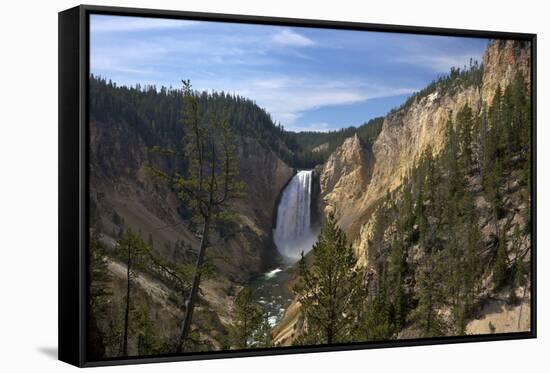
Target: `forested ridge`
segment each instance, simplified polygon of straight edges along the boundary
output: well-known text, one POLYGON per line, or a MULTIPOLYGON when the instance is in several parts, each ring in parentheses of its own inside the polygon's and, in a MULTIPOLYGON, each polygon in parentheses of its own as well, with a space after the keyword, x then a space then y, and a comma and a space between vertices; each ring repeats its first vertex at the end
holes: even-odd
MULTIPOLYGON (((345 139, 356 133, 367 142, 373 142, 380 131, 383 117, 373 119, 357 127, 350 127, 339 130, 326 132, 293 132, 285 130, 283 126, 274 122, 269 114, 250 99, 223 92, 197 92, 201 111, 218 110, 225 112, 235 135, 253 138, 273 152, 290 166, 296 168, 311 168, 324 162, 336 147, 342 144, 345 139), (312 150, 323 144, 327 146, 317 151, 312 150)), ((180 89, 162 87, 137 85, 132 87, 120 86, 110 80, 92 75, 90 79, 90 114, 92 120, 107 122, 123 121, 131 125, 149 147, 182 138, 182 93, 180 89)))

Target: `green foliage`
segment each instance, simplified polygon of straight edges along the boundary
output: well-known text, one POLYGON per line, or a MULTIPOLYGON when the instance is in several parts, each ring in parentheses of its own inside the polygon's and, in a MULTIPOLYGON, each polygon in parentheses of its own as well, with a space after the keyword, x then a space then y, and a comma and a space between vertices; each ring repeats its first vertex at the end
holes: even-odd
POLYGON ((256 302, 254 297, 250 288, 246 287, 239 292, 235 301, 234 320, 230 330, 231 345, 239 349, 247 348, 256 345, 257 343, 264 344, 268 343, 266 335, 259 335, 259 332, 266 333, 264 322, 264 316, 261 306, 256 302), (260 337, 258 341, 255 340, 260 337))
POLYGON ((414 103, 438 91, 438 95, 437 99, 445 95, 451 95, 463 89, 473 86, 480 87, 481 85, 483 73, 483 66, 476 61, 470 60, 469 66, 461 68, 452 67, 449 74, 440 77, 432 82, 425 88, 410 96, 404 104, 389 113, 392 114, 409 107, 414 103))
POLYGON ((471 108, 467 104, 457 113, 456 122, 457 120, 457 125, 459 141, 459 151, 457 154, 460 158, 462 165, 467 171, 471 168, 473 160, 472 161, 473 153, 473 136, 474 120, 471 108))
POLYGON ((150 172, 173 186, 179 199, 194 213, 194 217, 202 227, 200 234, 202 235, 188 300, 185 309, 185 315, 176 349, 178 353, 187 345, 191 330, 194 307, 198 297, 200 280, 205 269, 205 260, 211 226, 222 221, 229 221, 235 216, 229 211, 230 201, 243 196, 244 183, 239 179, 239 162, 237 156, 236 143, 226 107, 215 100, 216 96, 211 99, 205 108, 200 99, 208 95, 193 91, 189 80, 183 82, 182 94, 183 102, 181 123, 184 129, 182 143, 182 151, 175 152, 171 149, 158 146, 153 150, 162 154, 177 155, 182 154, 187 162, 186 172, 171 174, 147 164, 150 172))
POLYGON ((105 354, 101 357, 114 357, 120 355, 121 341, 123 337, 123 317, 124 313, 123 302, 118 299, 113 299, 108 308, 106 317, 102 320, 104 324, 101 329, 104 335, 105 354))
POLYGON ((135 332, 137 335, 137 347, 138 355, 142 356, 155 355, 163 352, 165 346, 164 345, 161 338, 158 334, 157 330, 153 321, 150 317, 149 307, 143 302, 138 309, 135 332))
MULTIPOLYGON (((196 92, 197 108, 202 113, 224 112, 228 124, 235 136, 253 138, 266 148, 271 150, 288 165, 297 168, 311 168, 326 161, 329 154, 347 138, 357 133, 366 143, 373 143, 381 129, 383 118, 375 118, 360 126, 327 133, 315 132, 303 132, 297 133, 288 131, 280 124, 275 123, 267 112, 250 99, 223 92, 196 92), (329 145, 327 149, 312 153, 312 149, 325 143, 329 145)), ((184 129, 180 123, 184 91, 172 88, 137 85, 133 87, 119 86, 112 82, 93 75, 90 78, 90 115, 92 120, 109 124, 116 123, 125 123, 144 140, 145 144, 155 152, 164 155, 183 155, 176 150, 179 145, 178 140, 184 138, 184 129)), ((180 172, 185 172, 186 164, 181 164, 176 168, 180 172)), ((169 161, 172 168, 177 166, 173 161, 169 161)))
POLYGON ((439 308, 443 305, 444 298, 442 289, 444 279, 441 266, 439 264, 444 262, 438 260, 442 253, 436 253, 426 256, 421 262, 417 277, 417 283, 418 289, 415 295, 418 304, 411 314, 411 319, 416 321, 422 332, 424 337, 433 337, 445 335, 448 328, 438 313, 439 308))
POLYGON ((162 87, 158 89, 154 86, 143 86, 138 85, 134 87, 118 86, 112 82, 92 75, 89 80, 89 100, 90 116, 92 120, 109 124, 116 123, 127 123, 145 142, 147 146, 153 146, 174 135, 181 139, 181 129, 178 125, 178 119, 181 102, 181 93, 175 90, 162 87))
MULTIPOLYGON (((183 308, 184 306, 184 298, 188 295, 194 271, 194 266, 190 263, 184 260, 181 264, 163 259, 155 250, 151 250, 150 255, 151 264, 147 271, 158 279, 167 284, 179 294, 178 300, 174 300, 176 304, 183 308)), ((209 277, 212 270, 213 269, 204 267, 203 274, 205 277, 209 277)))
MULTIPOLYGON (((518 76, 503 93, 498 87, 491 106, 476 113, 465 104, 454 117, 449 113, 443 150, 435 156, 429 145, 398 189, 387 193, 379 202, 374 213, 368 244, 368 295, 357 303, 353 340, 378 340, 395 338, 401 330, 409 326, 426 337, 465 334, 467 324, 481 304, 479 298, 482 279, 492 270, 496 289, 513 283, 511 296, 515 296, 515 289, 526 284, 526 268, 520 249, 522 238, 529 232, 528 225, 523 232, 516 225, 510 247, 516 258, 513 264, 509 262, 508 238, 509 226, 500 222, 508 213, 506 180, 519 171, 528 176, 530 142, 519 135, 523 132, 529 134, 528 89, 522 78, 518 76), (490 203, 489 212, 498 235, 494 261, 490 264, 484 259, 489 245, 481 231, 478 211, 475 202, 484 199, 490 203), (484 190, 477 189, 476 184, 481 178, 484 190)), ((312 333, 306 321, 308 332, 298 339, 296 343, 327 343, 320 328, 323 323, 311 317, 318 331, 312 333)), ((474 68, 466 75, 455 72, 455 82, 446 80, 449 90, 462 79, 470 79, 468 84, 475 84, 479 71, 474 68)), ((299 293, 314 295, 319 286, 310 286, 308 291, 299 293)), ((316 308, 315 316, 324 314, 316 308)), ((523 197, 528 201, 528 194, 523 197)))
POLYGON ((390 271, 386 268, 384 263, 378 262, 377 275, 374 286, 369 287, 368 295, 363 306, 362 312, 359 316, 358 320, 359 322, 355 330, 355 335, 358 340, 386 340, 392 338, 397 330, 397 324, 403 321, 404 312, 398 308, 405 305, 402 304, 402 284, 398 279, 398 283, 394 284, 390 281, 391 278, 390 271))
POLYGON ((363 297, 364 291, 361 279, 361 274, 356 268, 356 260, 352 248, 347 242, 344 232, 337 226, 334 216, 330 215, 322 228, 319 236, 312 250, 314 261, 312 265, 308 267, 303 254, 300 263, 300 278, 294 289, 302 306, 301 310, 307 324, 307 333, 296 343, 307 344, 327 344, 344 342, 348 341, 353 332, 360 301, 363 297))
POLYGON ((290 149, 294 152, 295 156, 291 164, 298 168, 313 168, 314 166, 325 162, 330 154, 348 138, 357 134, 362 141, 369 146, 373 144, 381 130, 384 121, 384 117, 376 117, 357 127, 349 127, 341 129, 335 131, 323 132, 305 131, 296 133, 288 131, 287 136, 291 140, 288 145, 290 149))
POLYGON ((239 166, 237 155, 235 139, 225 109, 207 109, 201 108, 198 93, 192 91, 189 81, 183 81, 183 105, 182 122, 184 129, 184 148, 183 152, 188 162, 188 170, 186 174, 171 176, 164 174, 170 181, 178 192, 178 197, 184 201, 187 205, 204 219, 209 219, 227 212, 224 208, 230 200, 241 197, 244 185, 238 178, 239 166))
POLYGON ((520 230, 519 225, 516 224, 514 227, 512 241, 512 248, 514 252, 515 256, 515 271, 514 282, 516 286, 523 287, 527 286, 527 266, 522 256, 522 234, 520 230))
POLYGON ((109 303, 112 298, 111 279, 107 266, 106 251, 104 246, 101 242, 101 236, 96 228, 91 231, 89 251, 89 280, 88 280, 90 315, 88 326, 89 340, 90 342, 88 352, 92 357, 99 358, 105 356, 105 349, 109 339, 108 331, 102 330, 99 326, 99 321, 108 319, 109 315, 109 303))
POLYGON ((139 270, 145 270, 150 263, 151 247, 145 243, 142 237, 138 234, 133 232, 132 228, 127 228, 120 239, 116 243, 115 253, 116 257, 128 266, 131 280, 137 276, 139 270))
POLYGON ((265 348, 273 347, 272 332, 272 328, 269 322, 269 319, 267 313, 264 313, 264 315, 260 324, 260 325, 255 333, 254 338, 255 342, 254 347, 265 348))
POLYGON ((140 235, 133 233, 131 229, 127 229, 121 238, 117 241, 116 248, 116 253, 126 266, 126 293, 124 298, 125 308, 123 318, 123 328, 122 341, 120 349, 120 356, 128 356, 128 344, 130 329, 131 310, 134 304, 132 295, 131 286, 138 274, 138 270, 144 270, 150 262, 150 253, 151 249, 143 240, 140 235))
POLYGON ((446 140, 447 140, 442 157, 443 167, 447 169, 448 173, 448 176, 445 180, 446 193, 450 196, 455 196, 460 197, 465 188, 464 167, 463 169, 464 163, 459 162, 459 157, 456 156, 460 154, 459 149, 459 139, 452 120, 449 119, 446 125, 446 140))
MULTIPOLYGON (((512 128, 512 118, 528 118, 525 98, 528 92, 520 77, 504 93, 498 88, 491 106, 477 116, 467 104, 456 115, 455 121, 450 114, 446 127, 446 143, 441 153, 434 157, 432 149, 428 146, 399 189, 388 194, 379 205, 369 240, 368 257, 375 279, 371 283, 364 319, 365 339, 390 338, 410 323, 421 329, 423 336, 460 335, 466 333, 466 323, 474 314, 479 304, 477 299, 484 270, 481 253, 485 250, 486 245, 478 224, 478 218, 470 183, 477 173, 481 174, 484 188, 483 195, 491 204, 495 225, 506 213, 504 194, 505 181, 514 169, 526 167, 524 149, 507 137, 505 127, 512 128), (450 309, 450 318, 441 316, 441 309, 450 309), (416 249, 415 259, 410 259, 409 252, 412 246, 416 249)), ((498 289, 511 281, 511 269, 508 259, 506 227, 498 229, 499 236, 493 269, 495 285, 498 289)), ((525 277, 522 261, 516 264, 521 279, 525 277)), ((519 126, 513 131, 521 131, 519 126)))
POLYGON ((89 256, 90 279, 89 294, 90 305, 92 308, 93 312, 99 315, 104 313, 105 307, 112 295, 112 291, 110 289, 110 284, 111 278, 107 266, 107 252, 101 241, 101 234, 96 230, 92 230, 90 239, 89 256))
POLYGON ((494 274, 493 272, 495 286, 498 288, 502 287, 507 282, 508 278, 508 269, 507 262, 508 264, 507 241, 506 232, 502 230, 498 239, 498 247, 495 261, 494 266, 494 274))
POLYGON ((530 178, 530 168, 531 146, 530 135, 531 107, 529 89, 522 74, 518 73, 503 92, 499 85, 487 113, 487 124, 482 131, 481 138, 484 149, 482 171, 484 185, 489 200, 493 206, 496 219, 501 219, 505 212, 502 197, 502 187, 511 160, 519 159, 523 177, 522 181, 524 185, 528 185, 530 178))

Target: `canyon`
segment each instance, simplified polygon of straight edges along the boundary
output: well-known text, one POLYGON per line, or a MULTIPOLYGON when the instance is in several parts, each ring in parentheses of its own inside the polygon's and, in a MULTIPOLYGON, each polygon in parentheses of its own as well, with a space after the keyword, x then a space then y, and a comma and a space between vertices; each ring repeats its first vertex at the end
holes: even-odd
MULTIPOLYGON (((520 72, 530 84, 530 54, 529 44, 509 40, 491 42, 483 56, 481 84, 465 84, 451 79, 448 87, 412 96, 404 105, 385 116, 379 133, 373 141, 354 134, 346 139, 312 170, 299 170, 284 157, 292 151, 281 138, 275 136, 274 143, 266 144, 261 137, 238 132, 236 140, 240 174, 244 184, 245 197, 231 202, 231 209, 235 214, 231 226, 213 231, 208 254, 216 274, 201 282, 201 299, 195 323, 207 351, 227 348, 227 329, 232 324, 236 296, 242 288, 251 284, 261 295, 258 301, 271 303, 270 314, 274 346, 289 346, 305 329, 299 303, 293 296, 292 288, 298 275, 295 263, 302 253, 307 256, 322 224, 328 214, 333 214, 355 252, 358 267, 368 272, 373 270, 369 261, 369 250, 377 213, 385 196, 400 189, 427 149, 436 157, 444 150, 447 139, 446 124, 457 119, 458 113, 466 104, 477 117, 492 101, 497 89, 504 90, 520 72), (278 288, 275 292, 265 292, 266 283, 278 288), (273 306, 273 296, 282 298, 273 306)), ((148 164, 172 172, 181 172, 180 166, 172 160, 150 152, 152 143, 177 149, 180 140, 153 128, 154 135, 146 136, 136 130, 134 122, 96 117, 93 110, 90 125, 90 200, 92 220, 102 235, 101 241, 110 252, 114 252, 121 229, 131 227, 149 241, 157 253, 166 260, 181 264, 193 262, 200 242, 196 227, 171 186, 161 182, 149 173, 144 165, 148 164)), ((475 318, 468 320, 466 331, 471 334, 491 332, 489 325, 501 332, 529 330, 530 301, 525 285, 512 290, 522 299, 516 306, 507 305, 502 294, 486 285, 478 295, 484 303, 475 318)), ((163 339, 175 339, 182 314, 176 289, 144 270, 137 279, 138 298, 147 304, 163 339)), ((518 187, 507 192, 506 197, 511 213, 492 225, 485 198, 478 196, 475 202, 480 217, 479 226, 488 245, 498 231, 510 229, 505 222, 512 221, 526 227, 524 212, 530 207, 521 203, 519 195, 525 191, 518 187)), ((107 261, 112 280, 109 286, 116 297, 122 297, 125 278, 124 264, 109 254, 107 261)), ((420 335, 412 322, 400 331, 396 338, 416 338, 420 335)), ((482 189, 481 181, 473 176, 470 181, 472 191, 482 189)), ((524 256, 530 256, 530 238, 524 235, 524 256)), ((320 144, 311 151, 318 153, 328 149, 328 144, 320 144)), ((98 320, 98 328, 107 330, 109 322, 98 320)), ((136 341, 131 341, 130 354, 137 354, 136 341)), ((511 174, 509 183, 517 183, 518 175, 511 174)), ((492 274, 488 273, 483 283, 490 282, 492 274)))

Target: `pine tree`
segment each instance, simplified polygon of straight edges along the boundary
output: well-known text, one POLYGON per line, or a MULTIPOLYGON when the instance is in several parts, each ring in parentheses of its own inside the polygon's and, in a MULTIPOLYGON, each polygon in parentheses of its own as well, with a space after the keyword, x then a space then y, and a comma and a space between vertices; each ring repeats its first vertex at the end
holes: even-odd
POLYGON ((412 234, 414 223, 414 202, 411 184, 410 180, 407 177, 403 182, 403 187, 402 192, 401 203, 399 211, 399 218, 398 222, 400 231, 403 239, 404 239, 408 236, 409 239, 412 234))
POLYGON ((473 114, 471 108, 466 104, 457 114, 456 120, 457 122, 459 142, 459 155, 464 168, 468 172, 471 168, 472 164, 473 148, 473 141, 472 137, 473 133, 474 121, 473 114))
POLYGON ((254 338, 256 342, 255 347, 268 348, 273 346, 272 333, 272 328, 267 313, 264 314, 262 321, 255 334, 254 338))
POLYGON ((126 266, 126 292, 124 300, 125 305, 121 352, 122 356, 128 356, 128 345, 130 322, 130 311, 132 304, 132 291, 131 291, 133 280, 137 275, 137 271, 144 268, 148 263, 150 256, 150 249, 139 235, 133 233, 131 229, 127 229, 124 233, 122 237, 117 243, 116 250, 118 255, 123 261, 126 266))
POLYGON ((307 325, 307 330, 306 334, 299 343, 318 344, 329 344, 347 341, 352 333, 357 317, 357 305, 363 294, 361 275, 356 268, 356 260, 352 248, 347 242, 344 232, 338 227, 334 216, 330 215, 322 229, 312 251, 314 263, 309 267, 303 254, 299 264, 300 272, 299 280, 294 290, 302 307, 301 311, 307 325))
POLYGON ((239 293, 235 301, 234 322, 231 327, 232 345, 240 349, 248 348, 253 341, 253 338, 262 325, 263 319, 263 315, 261 307, 254 299, 251 289, 245 286, 239 293))
POLYGON ((506 283, 508 276, 508 269, 507 264, 508 260, 507 247, 507 242, 505 229, 502 229, 498 241, 498 247, 495 261, 493 270, 494 282, 497 289, 501 287, 506 283))
MULTIPOLYGON (((515 255, 514 264, 515 269, 514 274, 514 285, 511 290, 511 304, 517 302, 517 299, 515 299, 515 287, 525 287, 527 283, 526 279, 527 269, 521 253, 522 239, 520 230, 519 225, 516 224, 514 227, 512 239, 512 249, 515 255)), ((525 288, 524 292, 525 295, 525 288)))
POLYGON ((460 264, 457 269, 461 280, 459 298, 455 306, 455 327, 457 335, 464 335, 466 331, 466 319, 471 316, 476 300, 476 295, 479 291, 480 279, 482 274, 480 253, 483 248, 483 242, 481 233, 477 225, 477 217, 473 216, 462 224, 466 225, 464 243, 465 248, 461 253, 460 264))
POLYGON ((502 141, 502 92, 499 84, 487 112, 487 123, 486 134, 484 144, 484 155, 483 170, 482 174, 485 176, 484 183, 485 185, 493 167, 493 163, 495 159, 500 158, 501 149, 500 148, 502 141))
MULTIPOLYGON (((392 291, 392 285, 390 282, 390 277, 386 262, 380 260, 376 266, 376 275, 375 280, 368 290, 368 294, 363 305, 363 311, 359 319, 359 324, 357 328, 357 340, 386 340, 392 338, 401 325, 399 324, 405 320, 397 320, 401 315, 396 316, 396 308, 392 301, 391 295, 392 291)), ((404 300, 399 295, 400 290, 398 286, 394 300, 404 300)), ((406 311, 402 307, 401 311, 406 311)))
POLYGON ((486 174, 485 184, 485 188, 488 199, 492 206, 496 225, 497 221, 503 217, 505 212, 504 207, 501 190, 500 190, 503 183, 504 177, 503 162, 501 157, 493 159, 493 166, 486 174))
POLYGON ((376 262, 383 258, 383 248, 386 236, 385 234, 388 227, 392 220, 390 213, 389 204, 391 203, 391 199, 389 191, 387 191, 385 198, 383 198, 374 214, 374 225, 372 229, 372 232, 369 237, 369 246, 371 249, 367 252, 369 261, 376 262))
POLYGON ((90 275, 88 276, 89 302, 90 307, 89 326, 88 330, 90 343, 88 352, 91 357, 98 358, 104 357, 108 337, 105 333, 101 331, 98 325, 99 320, 104 320, 108 319, 108 305, 109 301, 112 297, 112 292, 110 286, 111 278, 108 269, 106 257, 106 250, 101 241, 101 235, 98 228, 92 230, 90 238, 89 257, 90 262, 89 267, 90 275))
POLYGON ((460 146, 458 137, 451 119, 449 118, 446 125, 446 145, 444 149, 443 161, 448 174, 446 181, 448 190, 446 191, 451 198, 463 187, 464 182, 463 171, 460 166, 462 164, 457 160, 459 159, 458 154, 460 154, 459 147, 460 146))
POLYGON ((436 253, 431 253, 422 260, 422 264, 418 271, 417 282, 418 289, 415 295, 418 303, 416 308, 411 313, 410 320, 415 320, 420 328, 424 337, 434 337, 446 335, 447 327, 439 315, 438 310, 442 303, 442 297, 441 288, 443 283, 443 279, 441 273, 441 267, 437 264, 443 262, 436 253))
POLYGON ((137 327, 135 331, 138 335, 137 342, 137 347, 138 355, 142 356, 153 355, 161 353, 164 346, 163 345, 161 339, 156 330, 153 322, 150 317, 149 307, 145 303, 141 303, 139 307, 137 319, 137 327))
MULTIPOLYGON (((176 348, 177 354, 185 350, 185 341, 190 331, 195 303, 197 299, 211 227, 220 219, 226 220, 230 219, 228 205, 231 200, 242 196, 243 184, 238 178, 239 168, 234 138, 229 121, 227 111, 219 109, 221 105, 216 104, 224 94, 213 96, 210 110, 204 109, 203 101, 207 96, 205 92, 202 96, 193 91, 189 81, 183 81, 183 106, 182 123, 184 127, 184 145, 183 154, 188 160, 188 172, 184 175, 170 175, 163 171, 150 166, 149 170, 175 187, 178 192, 178 197, 192 210, 196 213, 195 219, 199 221, 201 226, 201 240, 190 293, 186 303, 185 314, 176 348)), ((155 147, 155 151, 164 154, 172 154, 176 156, 182 155, 172 150, 155 147)))
POLYGON ((408 308, 408 302, 407 295, 405 291, 405 278, 407 274, 407 264, 405 246, 401 233, 393 241, 389 264, 389 278, 391 286, 391 293, 393 317, 396 330, 399 330, 404 327, 407 316, 408 308))

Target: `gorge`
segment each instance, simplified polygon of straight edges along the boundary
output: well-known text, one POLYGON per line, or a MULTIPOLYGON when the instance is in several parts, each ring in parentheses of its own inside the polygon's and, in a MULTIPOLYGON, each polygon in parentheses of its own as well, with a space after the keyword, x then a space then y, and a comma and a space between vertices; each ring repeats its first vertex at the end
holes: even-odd
MULTIPOLYGON (((490 159, 502 169, 498 175, 489 174, 485 158, 492 140, 496 107, 507 107, 525 125, 528 118, 518 93, 530 85, 530 45, 509 40, 490 42, 482 63, 440 78, 382 118, 332 134, 294 134, 276 126, 264 110, 248 100, 218 93, 199 96, 204 107, 213 102, 229 108, 229 121, 235 136, 244 197, 231 203, 231 219, 219 222, 211 234, 207 261, 211 272, 203 279, 194 327, 199 342, 194 348, 198 351, 236 348, 231 340, 238 294, 248 286, 268 316, 274 346, 289 346, 308 329, 292 286, 298 276, 296 261, 309 252, 318 235, 318 221, 333 213, 353 250, 371 294, 387 292, 386 307, 393 320, 375 320, 381 325, 391 325, 381 335, 360 338, 417 338, 439 334, 481 334, 529 330, 530 285, 525 274, 497 284, 499 261, 510 276, 526 269, 530 259, 529 183, 525 163, 530 157, 518 144, 511 153, 497 147, 490 159), (466 284, 445 282, 450 278, 459 278, 452 268, 435 264, 447 261, 465 272, 467 254, 474 252, 480 264, 475 270, 476 285, 463 294, 466 284), (463 149, 464 123, 476 134, 466 166, 452 164, 447 151, 463 149), (437 296, 453 291, 453 300, 426 306, 423 283, 428 283, 428 267, 438 280, 437 296), (420 310, 428 307, 446 329, 427 331, 420 310), (463 176, 459 191, 449 186, 451 167, 456 167, 463 176), (479 238, 470 252, 466 236, 479 238), (383 288, 384 276, 400 280, 383 288), (302 155, 315 153, 315 164, 300 168, 312 160, 302 155), (435 235, 429 227, 443 227, 435 235), (447 226, 457 227, 455 238, 447 226), (492 105, 496 95, 503 104, 492 105), (464 211, 454 215, 440 211, 464 211), (468 298, 468 305, 455 300, 468 298), (404 258, 397 267, 395 258, 404 258)), ((182 98, 178 91, 143 91, 114 86, 101 79, 91 77, 92 106, 90 128, 91 226, 102 235, 95 245, 104 249, 99 256, 107 265, 106 278, 95 278, 93 285, 106 285, 115 300, 97 311, 97 322, 92 324, 92 334, 103 340, 103 355, 117 357, 116 328, 112 328, 123 294, 125 277, 124 264, 116 252, 117 241, 128 227, 141 234, 156 255, 186 275, 195 260, 201 236, 190 208, 179 199, 178 191, 148 174, 144 165, 149 163, 167 172, 185 172, 188 165, 151 151, 157 145, 177 149, 183 135, 177 120, 182 98)), ((182 289, 158 270, 144 267, 136 278, 136 309, 144 310, 142 318, 155 326, 155 337, 168 345, 175 338, 183 310, 182 289)), ((138 354, 138 335, 130 340, 129 354, 138 354)), ((514 144, 513 136, 498 138, 499 143, 514 144)), ((517 139, 524 128, 513 124, 517 139)))

